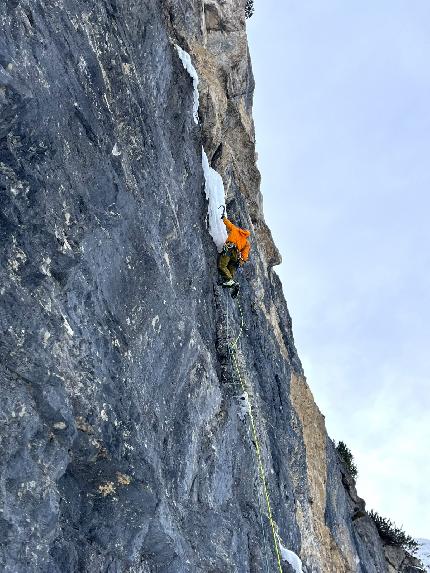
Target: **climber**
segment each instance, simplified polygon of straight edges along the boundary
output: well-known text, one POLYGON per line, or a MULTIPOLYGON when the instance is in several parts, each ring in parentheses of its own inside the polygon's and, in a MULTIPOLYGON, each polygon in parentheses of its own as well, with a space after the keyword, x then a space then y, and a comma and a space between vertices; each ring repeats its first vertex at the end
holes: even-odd
POLYGON ((239 289, 239 285, 234 279, 235 272, 239 266, 242 266, 248 259, 250 248, 250 244, 247 238, 249 237, 250 231, 239 228, 229 221, 225 216, 225 207, 221 217, 228 231, 228 236, 218 260, 218 268, 223 279, 222 287, 233 288, 232 297, 237 296, 239 289))

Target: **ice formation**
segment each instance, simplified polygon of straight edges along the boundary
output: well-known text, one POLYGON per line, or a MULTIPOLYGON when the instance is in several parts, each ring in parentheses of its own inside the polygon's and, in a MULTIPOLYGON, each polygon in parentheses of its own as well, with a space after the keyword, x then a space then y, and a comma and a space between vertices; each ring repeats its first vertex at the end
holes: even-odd
MULTIPOLYGON (((205 193, 209 203, 208 207, 209 231, 220 253, 227 238, 227 232, 224 224, 221 219, 221 215, 225 206, 225 198, 223 182, 221 177, 214 169, 210 167, 207 155, 202 147, 202 164, 205 180, 205 193)), ((198 123, 199 94, 198 89, 199 80, 197 72, 192 63, 190 55, 176 44, 175 47, 184 67, 191 77, 193 81, 194 92, 193 109, 193 115, 195 123, 198 123)))
POLYGON ((198 88, 199 80, 197 72, 192 63, 190 55, 187 52, 177 45, 175 47, 184 67, 188 73, 191 77, 193 82, 194 93, 193 102, 193 115, 195 123, 198 124, 199 93, 198 88))
POLYGON ((293 551, 289 550, 285 547, 283 545, 279 539, 279 547, 281 555, 282 561, 288 562, 292 567, 296 573, 303 573, 302 563, 299 557, 293 551))
POLYGON ((209 227, 209 231, 220 253, 227 238, 227 233, 225 225, 221 219, 221 215, 225 206, 225 198, 223 181, 220 175, 214 169, 210 167, 207 155, 202 147, 202 163, 205 180, 205 193, 209 203, 208 207, 209 227))

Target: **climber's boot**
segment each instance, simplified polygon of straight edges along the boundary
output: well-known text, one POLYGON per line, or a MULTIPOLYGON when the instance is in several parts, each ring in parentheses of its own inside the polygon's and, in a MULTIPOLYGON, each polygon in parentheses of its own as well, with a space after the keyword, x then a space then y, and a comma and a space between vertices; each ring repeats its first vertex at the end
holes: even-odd
POLYGON ((237 297, 239 293, 240 289, 240 287, 239 283, 235 282, 233 287, 232 290, 231 295, 233 299, 237 297))
POLYGON ((222 286, 225 288, 229 288, 234 287, 236 283, 235 282, 233 279, 229 279, 231 280, 225 281, 222 284, 222 286))

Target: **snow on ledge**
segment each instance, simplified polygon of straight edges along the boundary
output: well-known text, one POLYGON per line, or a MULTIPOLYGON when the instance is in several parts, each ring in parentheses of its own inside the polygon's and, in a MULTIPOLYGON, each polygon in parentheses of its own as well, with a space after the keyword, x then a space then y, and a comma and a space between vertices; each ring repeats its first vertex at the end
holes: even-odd
POLYGON ((199 80, 197 72, 192 63, 190 55, 184 50, 179 46, 175 44, 175 47, 184 67, 193 80, 194 95, 193 96, 193 117, 196 124, 198 124, 199 95, 198 88, 199 80))
POLYGON ((294 552, 289 550, 283 546, 278 536, 279 550, 280 548, 281 557, 282 561, 288 562, 292 567, 296 573, 303 573, 302 562, 300 558, 294 552))

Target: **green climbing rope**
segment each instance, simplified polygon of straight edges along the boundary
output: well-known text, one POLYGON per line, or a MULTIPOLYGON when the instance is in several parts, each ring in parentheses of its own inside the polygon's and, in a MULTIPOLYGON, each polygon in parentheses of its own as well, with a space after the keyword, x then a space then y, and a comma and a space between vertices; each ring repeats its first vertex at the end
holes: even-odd
POLYGON ((237 349, 239 340, 242 336, 244 323, 243 312, 239 297, 237 303, 241 320, 240 329, 237 336, 230 345, 232 361, 238 379, 243 392, 248 396, 249 410, 249 416, 253 439, 255 446, 258 471, 266 503, 268 518, 270 523, 278 570, 282 573, 281 557, 277 532, 277 526, 273 517, 266 475, 261 450, 260 442, 258 437, 257 426, 253 410, 254 409, 250 399, 250 394, 248 386, 244 378, 241 373, 237 356, 237 349))

